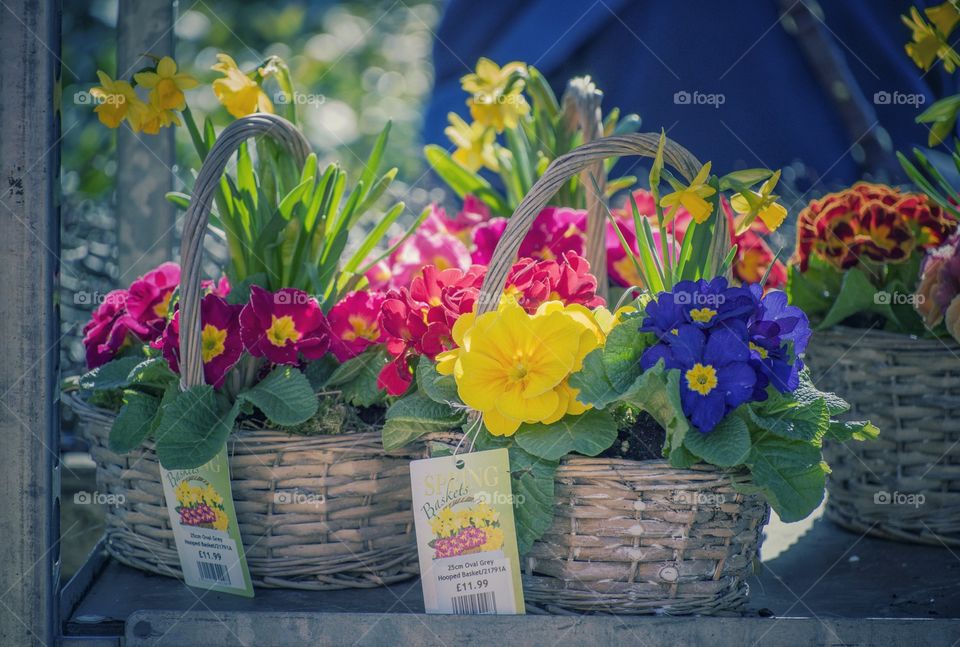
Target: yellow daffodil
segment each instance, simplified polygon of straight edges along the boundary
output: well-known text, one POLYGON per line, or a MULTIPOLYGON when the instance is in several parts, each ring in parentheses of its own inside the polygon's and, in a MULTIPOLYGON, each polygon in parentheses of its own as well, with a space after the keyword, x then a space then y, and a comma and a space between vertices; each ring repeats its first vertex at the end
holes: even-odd
POLYGON ((549 424, 568 414, 580 414, 588 408, 576 399, 577 391, 568 385, 569 375, 582 367, 583 358, 603 341, 604 334, 592 312, 583 306, 550 301, 542 304, 535 314, 530 315, 513 300, 505 300, 496 311, 477 316, 469 314, 458 319, 452 331, 458 349, 438 355, 438 372, 455 376, 459 395, 468 406, 482 413, 488 432, 498 436, 511 436, 523 422, 549 424))
POLYGON ((516 128, 520 118, 529 112, 529 107, 522 93, 525 83, 522 77, 526 72, 526 64, 519 62, 511 62, 501 67, 489 59, 479 58, 475 72, 462 77, 461 84, 464 91, 470 94, 467 104, 475 121, 487 127, 493 127, 498 134, 506 128, 516 128))
POLYGON ((212 83, 214 92, 221 104, 223 104, 231 115, 238 118, 257 112, 273 113, 273 104, 260 86, 246 74, 241 71, 232 57, 224 53, 219 53, 217 57, 219 62, 212 67, 213 70, 222 73, 224 77, 216 80, 212 83))
POLYGON ((737 220, 736 231, 738 235, 744 232, 758 216, 770 231, 775 231, 783 222, 787 215, 787 209, 777 202, 778 198, 772 192, 780 178, 782 172, 778 170, 763 183, 759 192, 751 191, 734 195, 731 199, 731 205, 734 211, 742 216, 737 220))
POLYGON ((144 104, 139 118, 136 122, 130 121, 134 131, 154 135, 159 133, 160 129, 173 125, 180 126, 181 123, 177 115, 174 111, 161 108, 151 101, 150 103, 144 104))
POLYGON ((94 110, 102 124, 110 128, 117 128, 126 118, 136 127, 145 105, 137 96, 135 91, 129 82, 122 80, 113 80, 105 72, 97 70, 97 74, 101 85, 90 90, 90 94, 98 104, 94 110))
POLYGON ((696 223, 701 224, 707 220, 712 212, 712 205, 705 200, 717 191, 706 183, 709 177, 712 162, 707 162, 700 170, 689 186, 681 188, 662 197, 659 206, 670 209, 664 217, 667 222, 671 222, 679 207, 682 206, 689 212, 696 223))
POLYGON ((905 25, 911 29, 911 42, 905 46, 906 51, 917 66, 924 70, 928 70, 937 58, 943 59, 945 71, 952 73, 960 64, 960 58, 947 41, 948 37, 960 20, 960 13, 953 3, 948 1, 940 5, 925 9, 927 21, 914 6, 910 9, 910 16, 901 16, 905 25))
POLYGON ((183 110, 186 106, 186 101, 183 91, 191 89, 197 86, 198 82, 191 75, 177 72, 177 64, 171 57, 165 56, 158 62, 155 72, 141 72, 134 75, 137 84, 149 90, 151 102, 161 109, 168 110, 183 110))
POLYGON ((472 172, 478 171, 482 166, 497 172, 499 168, 494 149, 496 134, 494 130, 477 122, 470 124, 454 113, 448 113, 450 124, 444 131, 451 142, 455 144, 457 148, 452 156, 455 161, 472 172))

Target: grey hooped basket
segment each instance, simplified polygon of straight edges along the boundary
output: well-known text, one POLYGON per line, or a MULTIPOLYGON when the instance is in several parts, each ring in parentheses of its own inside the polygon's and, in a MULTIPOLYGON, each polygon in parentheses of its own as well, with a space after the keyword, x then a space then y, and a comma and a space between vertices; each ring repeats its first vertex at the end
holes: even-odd
MULTIPOLYGON (((257 586, 318 590, 381 586, 412 577, 419 571, 410 505, 409 460, 423 456, 416 448, 387 454, 382 447, 379 430, 360 423, 356 417, 345 416, 339 423, 341 433, 333 435, 297 436, 271 429, 237 428, 229 439, 228 448, 233 496, 252 579, 257 586)), ((88 405, 76 392, 64 394, 64 400, 77 412, 97 467, 97 483, 101 492, 120 496, 106 513, 107 550, 118 561, 148 571, 179 577, 181 572, 161 486, 159 464, 151 442, 124 456, 110 451, 107 441, 114 413, 88 405)), ((215 189, 232 154, 247 138, 265 136, 280 142, 301 166, 310 151, 308 142, 293 124, 275 115, 255 114, 236 120, 223 130, 200 170, 185 221, 182 244, 181 307, 181 383, 184 388, 203 383, 199 314, 202 245, 215 189)), ((342 403, 332 407, 343 414, 342 403)))
MULTIPOLYGON (((524 590, 528 612, 644 614, 711 614, 735 612, 747 601, 747 578, 752 574, 769 508, 760 495, 739 493, 733 485, 748 478, 745 474, 725 472, 703 465, 688 469, 675 469, 663 460, 642 461, 567 456, 556 470, 555 513, 553 524, 523 560, 524 590)), ((479 313, 493 310, 499 301, 509 269, 532 222, 564 182, 577 173, 591 173, 606 157, 630 155, 655 157, 659 139, 657 134, 631 134, 595 139, 556 159, 518 206, 496 248, 479 296, 479 313)), ((685 148, 667 140, 663 160, 690 181, 702 165, 685 148)), ((725 240, 725 220, 718 219, 717 241, 725 240)), ((591 207, 590 219, 604 218, 591 207)), ((722 251, 713 255, 722 260, 722 251)), ((590 230, 604 232, 602 226, 590 230)))
POLYGON ((882 431, 876 440, 839 445, 825 443, 825 457, 833 472, 829 476, 826 516, 847 529, 890 539, 943 546, 960 546, 960 347, 951 341, 913 338, 907 335, 842 327, 816 332, 805 354, 814 380, 820 389, 837 393, 852 404, 850 419, 871 419, 882 431))

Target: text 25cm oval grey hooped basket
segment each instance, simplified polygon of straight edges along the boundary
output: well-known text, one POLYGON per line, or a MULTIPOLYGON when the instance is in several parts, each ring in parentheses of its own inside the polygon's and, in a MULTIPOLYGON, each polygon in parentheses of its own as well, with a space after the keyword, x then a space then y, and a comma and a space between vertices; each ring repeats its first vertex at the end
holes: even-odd
MULTIPOLYGON (((746 602, 747 586, 769 509, 762 496, 738 493, 734 484, 748 480, 747 474, 726 472, 704 465, 678 470, 662 460, 638 461, 570 456, 562 460, 555 474, 555 511, 553 524, 523 559, 523 583, 528 612, 643 614, 706 614, 736 611, 746 602)), ((481 313, 495 308, 519 246, 538 213, 568 178, 609 157, 628 155, 655 156, 659 139, 657 134, 635 134, 596 139, 555 160, 519 205, 497 246, 484 281, 479 300, 481 313)), ((668 140, 664 150, 664 161, 691 181, 701 165, 687 150, 668 140)), ((724 242, 726 234, 720 230, 716 240, 724 242)))
MULTIPOLYGON (((400 452, 385 453, 380 438, 380 430, 360 422, 342 403, 333 403, 328 407, 335 435, 293 436, 283 431, 241 427, 233 431, 228 442, 232 490, 250 572, 255 585, 315 590, 382 586, 416 575, 417 557, 410 506, 409 460, 423 456, 416 446, 400 452)), ((182 576, 164 502, 157 457, 150 441, 129 454, 119 455, 109 450, 108 437, 114 414, 85 403, 77 393, 65 393, 64 400, 77 411, 97 465, 98 490, 118 499, 106 512, 107 551, 118 561, 145 570, 178 577, 182 576)), ((275 115, 258 114, 238 119, 223 130, 200 171, 185 222, 182 246, 181 309, 181 370, 183 387, 203 383, 199 313, 202 245, 214 190, 232 153, 249 137, 274 137, 301 165, 310 151, 304 136, 289 122, 275 115)))

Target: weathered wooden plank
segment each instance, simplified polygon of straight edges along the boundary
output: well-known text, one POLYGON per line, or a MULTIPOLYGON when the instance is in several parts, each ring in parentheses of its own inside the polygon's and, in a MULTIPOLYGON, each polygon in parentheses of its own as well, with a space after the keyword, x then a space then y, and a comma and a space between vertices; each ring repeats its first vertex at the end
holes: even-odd
POLYGON ((6 0, 0 7, 0 39, 4 53, 0 61, 0 213, 0 336, 4 356, 0 371, 0 456, 4 462, 0 480, 0 645, 53 644, 56 617, 55 596, 58 568, 58 520, 54 514, 57 493, 58 431, 57 385, 58 365, 58 308, 55 297, 58 278, 59 216, 55 190, 59 173, 59 121, 60 79, 59 42, 60 14, 57 0, 6 0))
MULTIPOLYGON (((163 196, 173 188, 175 156, 173 128, 163 129, 159 135, 143 135, 125 126, 118 129, 117 144, 118 166, 116 183, 119 283, 125 284, 157 265, 172 258, 174 237, 175 209, 163 196)), ((117 33, 117 78, 130 79, 133 73, 152 64, 152 60, 142 57, 146 53, 161 56, 174 54, 174 3, 170 0, 120 0, 117 33)))

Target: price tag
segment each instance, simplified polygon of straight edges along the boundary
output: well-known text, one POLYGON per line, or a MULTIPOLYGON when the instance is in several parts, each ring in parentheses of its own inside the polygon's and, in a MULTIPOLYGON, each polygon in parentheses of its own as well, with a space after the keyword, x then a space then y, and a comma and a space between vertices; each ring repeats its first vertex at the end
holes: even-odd
POLYGON ((508 452, 505 448, 487 451, 413 461, 411 465, 413 504, 422 585, 426 612, 449 614, 523 614, 525 610, 520 573, 510 480, 508 452))
POLYGON ((185 582, 191 586, 249 597, 254 595, 240 534, 232 497, 226 446, 211 461, 197 468, 188 470, 170 470, 160 467, 165 499, 185 582))

